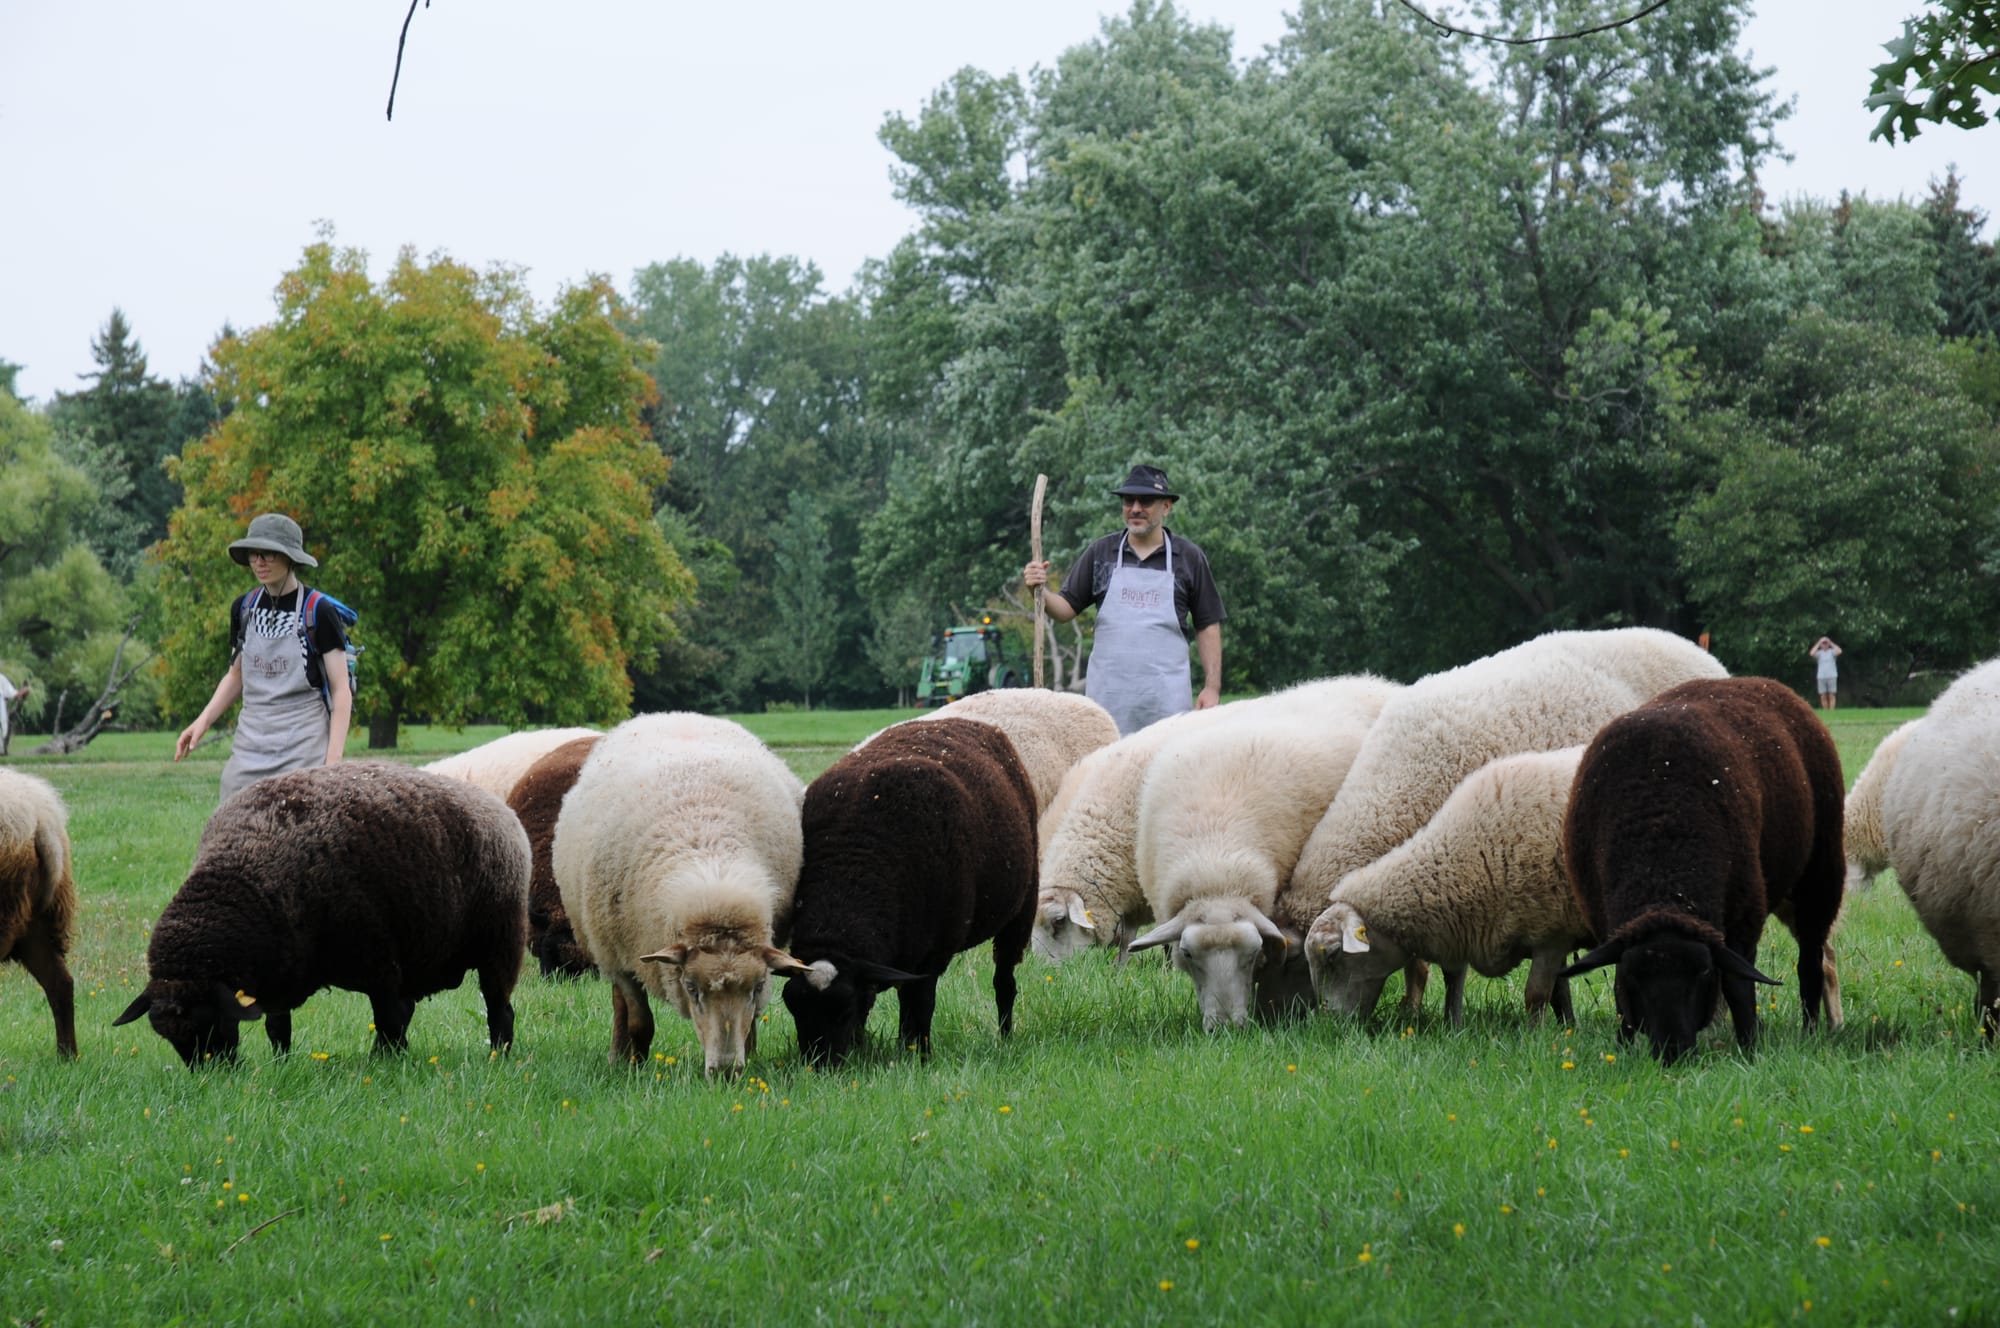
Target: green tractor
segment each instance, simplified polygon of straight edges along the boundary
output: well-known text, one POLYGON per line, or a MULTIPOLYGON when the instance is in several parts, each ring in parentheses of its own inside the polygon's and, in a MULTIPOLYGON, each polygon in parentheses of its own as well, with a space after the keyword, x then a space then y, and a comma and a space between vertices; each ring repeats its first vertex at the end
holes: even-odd
POLYGON ((1026 680, 1005 655, 1002 629, 994 625, 991 615, 983 615, 979 625, 949 627, 934 642, 932 654, 924 660, 915 692, 918 705, 941 705, 980 691, 1023 686, 1026 680))

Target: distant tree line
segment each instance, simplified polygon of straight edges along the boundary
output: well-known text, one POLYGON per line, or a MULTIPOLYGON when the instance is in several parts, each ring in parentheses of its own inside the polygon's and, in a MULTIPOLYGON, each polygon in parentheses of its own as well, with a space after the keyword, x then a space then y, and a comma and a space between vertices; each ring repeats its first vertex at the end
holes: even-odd
MULTIPOLYGON (((1742 0, 1681 0, 1639 21, 1543 47, 1452 41, 1402 5, 1306 0, 1273 51, 1238 62, 1226 31, 1144 0, 1029 76, 964 69, 881 132, 913 230, 843 293, 792 257, 675 258, 640 270, 623 295, 592 281, 537 309, 516 274, 403 255, 383 282, 325 235, 283 281, 273 324, 221 335, 198 377, 172 385, 151 377, 133 331, 114 309, 83 387, 36 407, 0 391, 0 670, 37 681, 28 724, 64 689, 92 690, 121 639, 165 661, 126 689, 124 719, 141 724, 185 715, 213 685, 233 569, 218 551, 256 509, 291 510, 329 553, 322 580, 364 610, 362 714, 383 740, 400 720, 604 720, 637 708, 889 704, 909 685, 936 629, 982 610, 1021 626, 1030 486, 1049 474, 1046 541, 1057 563, 1115 522, 1105 491, 1135 459, 1165 464, 1185 496, 1174 525, 1207 547, 1229 605, 1228 686, 1258 689, 1354 668, 1411 678, 1554 628, 1646 624, 1709 636, 1731 669, 1805 680, 1805 645, 1830 631, 1863 698, 1887 699, 2000 648, 2000 263, 1955 173, 1919 201, 1766 199, 1757 182, 1785 114, 1741 52, 1742 0)), ((1507 7, 1522 31, 1570 30, 1621 11, 1552 1, 1507 7)))

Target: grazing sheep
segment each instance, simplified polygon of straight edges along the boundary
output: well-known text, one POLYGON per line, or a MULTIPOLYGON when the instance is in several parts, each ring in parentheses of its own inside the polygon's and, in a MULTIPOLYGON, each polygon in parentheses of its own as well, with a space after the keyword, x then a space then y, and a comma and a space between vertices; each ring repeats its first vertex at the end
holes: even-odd
POLYGON ((1066 774, 1084 757, 1119 740, 1116 722, 1101 705, 1083 696, 1042 689, 997 689, 973 694, 910 722, 927 722, 946 717, 986 722, 1005 731, 1035 788, 1038 814, 1051 804, 1066 774))
POLYGON ((1891 863, 1881 814, 1883 793, 1904 744, 1922 722, 1921 718, 1906 722, 1882 739, 1857 777, 1845 803, 1844 845, 1847 862, 1847 884, 1850 889, 1868 888, 1891 863))
POLYGON ((1027 947, 1033 923, 1037 865, 1034 786, 1007 736, 991 724, 949 718, 894 726, 834 764, 807 788, 803 812, 805 858, 795 903, 791 949, 801 964, 782 993, 795 1021, 802 1053, 812 1064, 839 1064, 858 1041, 877 995, 888 985, 899 988, 901 1042, 929 1055, 937 982, 956 954, 992 937, 995 995, 1001 1035, 1010 1034, 1016 990, 1014 971, 1027 947))
POLYGON ((1809 707, 1790 689, 1768 678, 1739 678, 1687 683, 1608 723, 1590 743, 1579 766, 1564 831, 1565 855, 1583 912, 1601 945, 1563 971, 1564 978, 1616 963, 1615 991, 1623 1041, 1643 1030, 1655 1056, 1668 1065, 1692 1048, 1700 1030, 1715 1017, 1718 986, 1730 1010, 1740 1046, 1754 1043, 1757 1015, 1754 983, 1773 983, 1755 968, 1756 949, 1768 915, 1786 909, 1797 943, 1803 1027, 1816 1027, 1824 1000, 1823 955, 1843 898, 1842 818, 1843 775, 1833 740, 1809 707))
POLYGON ((1157 755, 1141 792, 1136 866, 1152 913, 1163 922, 1131 943, 1133 952, 1171 943, 1173 963, 1193 979, 1205 1030, 1247 1024, 1257 970, 1283 961, 1287 940, 1269 918, 1279 887, 1289 877, 1299 851, 1340 787, 1366 732, 1366 722, 1343 724, 1312 712, 1267 707, 1255 716, 1179 738, 1157 755))
POLYGON ((529 898, 529 952, 538 959, 544 977, 579 976, 596 971, 586 951, 578 944, 551 867, 550 859, 555 827, 566 796, 574 785, 585 760, 601 738, 591 734, 565 742, 534 762, 518 780, 506 800, 527 833, 531 850, 532 868, 529 898))
POLYGON ((1952 685, 1905 741, 1881 795, 1881 816, 1891 864, 1917 915, 1952 965, 1975 976, 1982 1031, 1990 1042, 2000 1031, 2000 686, 2000 661, 1981 666, 1952 685))
MULTIPOLYGON (((1324 910, 1342 876, 1375 860, 1416 834, 1471 771, 1498 757, 1585 743, 1607 721, 1644 701, 1661 679, 1676 681, 1723 675, 1714 658, 1691 643, 1651 629, 1617 629, 1606 632, 1555 632, 1413 684, 1389 701, 1367 737, 1345 784, 1308 842, 1289 883, 1280 893, 1273 919, 1286 934, 1301 940, 1324 910)), ((1403 1006, 1413 1010, 1421 1001, 1422 969, 1408 973, 1403 1006)), ((1302 974, 1269 973, 1268 978, 1296 983, 1302 974)), ((1306 963, 1301 948, 1291 962, 1302 969, 1306 963)))
POLYGON ((1525 959, 1530 962, 1525 1001, 1530 1023, 1552 1002, 1561 1020, 1573 1019, 1567 984, 1555 976, 1570 951, 1591 941, 1563 860, 1563 820, 1583 746, 1505 757, 1483 765, 1464 780, 1423 828, 1389 853, 1343 877, 1305 941, 1313 985, 1326 1007, 1365 1018, 1372 1013, 1389 975, 1417 958, 1442 966, 1446 976, 1446 1014, 1453 1027, 1462 1026, 1464 974, 1468 966, 1489 977, 1502 977, 1525 959))
POLYGON ((1216 724, 1235 724, 1275 706, 1287 711, 1324 705, 1360 724, 1370 724, 1401 686, 1370 674, 1318 679, 1269 695, 1170 717, 1088 755, 1073 769, 1042 818, 1041 882, 1034 939, 1037 954, 1058 963, 1093 944, 1116 945, 1122 952, 1153 917, 1136 866, 1140 791, 1155 757, 1171 743, 1216 724))
POLYGON ((509 734, 464 752, 432 762, 422 767, 437 774, 476 785, 505 800, 522 774, 544 755, 567 742, 580 737, 596 735, 596 730, 578 727, 522 731, 509 734))
POLYGON ((612 1062, 645 1061, 655 1029, 647 992, 672 1005, 695 1025, 709 1073, 737 1074, 755 1049, 757 1020, 768 994, 770 973, 798 967, 780 947, 788 929, 801 858, 801 782, 778 757, 739 725, 717 718, 677 713, 634 717, 607 733, 587 756, 562 806, 553 835, 550 864, 577 941, 613 985, 612 1062))
POLYGON ((472 784, 389 763, 348 762, 272 776, 225 800, 204 829, 190 873, 159 919, 148 946, 148 985, 114 1023, 123 1026, 143 1014, 190 1067, 210 1057, 234 1060, 242 1023, 264 1017, 270 1042, 280 1055, 291 1050, 293 1011, 324 986, 362 992, 371 1001, 378 1051, 401 1051, 417 1000, 459 986, 468 970, 477 971, 492 1047, 506 1048, 515 1032, 511 993, 519 973, 526 931, 529 847, 520 823, 498 798, 472 784))
POLYGON ((66 809, 54 788, 41 779, 0 768, 0 961, 18 961, 41 986, 54 1019, 58 1056, 73 1060, 78 1054, 74 1028, 73 982, 66 963, 77 911, 70 842, 66 830, 66 809))

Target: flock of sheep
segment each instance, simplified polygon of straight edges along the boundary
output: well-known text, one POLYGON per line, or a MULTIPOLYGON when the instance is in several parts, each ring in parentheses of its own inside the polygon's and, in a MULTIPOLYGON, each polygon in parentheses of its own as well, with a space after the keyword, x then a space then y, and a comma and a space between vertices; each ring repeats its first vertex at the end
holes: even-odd
MULTIPOLYGON (((1756 1035, 1757 944, 1769 915, 1794 931, 1803 1024, 1842 1019, 1832 935, 1846 883, 1891 867, 1950 963, 1977 975, 1984 1033, 2000 1024, 2000 660, 1973 670, 1880 747, 1843 804, 1840 762, 1824 726, 1794 693, 1766 679, 1731 679, 1707 652, 1664 631, 1557 632, 1405 687, 1369 676, 1331 678, 1168 720, 1121 740, 1100 707, 1068 693, 990 691, 872 735, 806 786, 750 732, 729 721, 685 713, 641 715, 602 735, 583 729, 519 733, 423 769, 361 761, 272 777, 225 801, 204 830, 191 871, 151 934, 148 984, 116 1022, 146 1018, 188 1064, 235 1055, 243 1024, 261 1019, 276 1050, 290 1049, 292 1011, 326 985, 367 994, 380 1049, 402 1049, 415 1002, 477 973, 494 1048, 513 1040, 512 990, 529 951, 549 975, 601 972, 611 988, 613 1061, 648 1057, 656 998, 694 1023, 709 1074, 741 1072, 776 979, 808 1062, 836 1064, 856 1047, 878 994, 896 989, 901 1043, 928 1054, 937 982, 957 953, 991 940, 1000 1032, 1011 1029, 1018 963, 1029 946, 1056 963, 1095 944, 1129 953, 1162 946, 1191 981, 1206 1029, 1315 1006, 1365 1017, 1400 970, 1406 1007, 1420 1004, 1431 964, 1444 970, 1448 1019, 1462 1022, 1466 970, 1500 977, 1527 960, 1526 1015, 1572 1018, 1569 977, 1611 965, 1620 1029, 1670 1064, 1725 1007, 1744 1046, 1756 1035)), ((20 960, 48 994, 61 1056, 77 1054, 67 952, 77 910, 63 806, 45 781, 0 769, 0 957, 20 960)))

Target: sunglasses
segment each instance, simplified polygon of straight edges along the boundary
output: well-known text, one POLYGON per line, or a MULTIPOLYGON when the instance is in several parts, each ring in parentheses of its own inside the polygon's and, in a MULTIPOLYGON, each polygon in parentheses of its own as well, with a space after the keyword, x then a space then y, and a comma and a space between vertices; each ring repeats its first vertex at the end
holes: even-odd
POLYGON ((1157 497, 1146 497, 1127 495, 1121 495, 1122 505, 1127 507, 1136 506, 1142 508, 1150 508, 1161 500, 1157 497))

